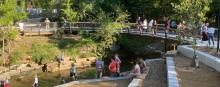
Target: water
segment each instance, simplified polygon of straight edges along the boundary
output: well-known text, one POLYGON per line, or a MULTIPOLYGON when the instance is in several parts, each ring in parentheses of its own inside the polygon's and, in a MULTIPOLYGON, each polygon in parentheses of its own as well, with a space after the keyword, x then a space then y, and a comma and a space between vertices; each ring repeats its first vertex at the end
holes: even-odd
MULTIPOLYGON (((53 86, 61 84, 61 77, 65 77, 65 80, 68 82, 72 81, 72 79, 69 75, 69 69, 65 70, 63 70, 55 72, 49 73, 43 73, 45 72, 38 73, 39 86, 42 87, 53 87, 53 86)), ((35 72, 37 71, 33 71, 31 72, 26 73, 28 74, 24 74, 17 76, 13 76, 11 80, 10 81, 10 85, 8 86, 13 87, 31 87, 33 85, 34 79, 34 72, 35 72)), ((93 71, 96 69, 93 67, 88 67, 90 68, 81 69, 77 69, 77 70, 79 73, 79 79, 90 79, 94 77, 95 76, 91 74, 87 75, 86 76, 85 72, 93 71)))

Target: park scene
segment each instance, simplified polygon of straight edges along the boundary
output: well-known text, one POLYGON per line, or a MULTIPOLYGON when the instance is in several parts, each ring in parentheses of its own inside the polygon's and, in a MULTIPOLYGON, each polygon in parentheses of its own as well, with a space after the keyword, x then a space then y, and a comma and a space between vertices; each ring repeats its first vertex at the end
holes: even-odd
POLYGON ((220 45, 219 41, 220 35, 220 0, 0 0, 0 87, 220 87, 220 45))

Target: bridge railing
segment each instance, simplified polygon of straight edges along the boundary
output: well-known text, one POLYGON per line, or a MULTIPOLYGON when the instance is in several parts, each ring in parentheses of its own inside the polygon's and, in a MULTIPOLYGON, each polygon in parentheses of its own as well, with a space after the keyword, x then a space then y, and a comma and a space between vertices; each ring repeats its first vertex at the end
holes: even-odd
POLYGON ((98 31, 102 28, 99 27, 101 26, 100 23, 94 22, 59 22, 58 24, 58 28, 64 29, 66 31, 98 31))
POLYGON ((18 29, 24 33, 24 34, 29 35, 34 35, 49 34, 53 34, 53 31, 54 33, 57 29, 57 23, 56 22, 52 22, 48 24, 50 25, 46 25, 46 23, 42 22, 37 22, 31 23, 23 22, 25 23, 20 23, 18 27, 18 29), (48 26, 47 28, 45 27, 48 26))
MULTIPOLYGON (((44 22, 36 22, 32 23, 24 23, 22 28, 25 33, 32 33, 30 32, 34 33, 38 32, 39 33, 49 32, 51 33, 57 30, 58 29, 62 29, 66 32, 81 31, 97 31, 101 30, 101 24, 97 22, 53 22, 49 23, 49 28, 46 28, 46 23, 44 22)), ((136 23, 127 23, 125 24, 129 26, 122 29, 121 28, 121 32, 125 33, 129 33, 134 31, 136 32, 140 31, 137 28, 137 27, 136 23)), ((157 32, 165 33, 165 29, 164 24, 157 24, 157 32)), ((148 32, 152 31, 147 25, 148 28, 146 29, 142 28, 147 26, 141 26, 142 31, 148 31, 148 32)))

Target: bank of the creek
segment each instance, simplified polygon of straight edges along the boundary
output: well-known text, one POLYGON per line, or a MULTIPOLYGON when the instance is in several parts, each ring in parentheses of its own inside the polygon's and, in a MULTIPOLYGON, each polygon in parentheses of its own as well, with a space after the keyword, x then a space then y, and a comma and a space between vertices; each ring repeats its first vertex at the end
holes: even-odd
MULTIPOLYGON (((39 73, 38 73, 39 85, 41 87, 53 87, 53 86, 61 84, 61 78, 64 77, 67 83, 68 82, 72 81, 72 79, 69 75, 69 69, 65 69, 67 70, 63 70, 50 73, 48 72, 42 72, 39 70, 32 71, 27 73, 15 76, 14 75, 10 81, 10 87, 31 87, 33 85, 34 79, 34 74, 35 72, 41 72, 39 73)), ((77 69, 79 77, 79 79, 91 79, 95 77, 94 73, 92 73, 96 70, 95 69, 94 67, 89 67, 85 68, 79 68, 77 69), (86 72, 91 76, 86 76, 85 73, 86 72)))

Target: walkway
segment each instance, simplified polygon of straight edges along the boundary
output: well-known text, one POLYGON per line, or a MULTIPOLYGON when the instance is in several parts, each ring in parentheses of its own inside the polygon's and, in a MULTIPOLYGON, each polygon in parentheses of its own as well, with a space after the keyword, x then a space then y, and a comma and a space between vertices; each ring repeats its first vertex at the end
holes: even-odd
POLYGON ((165 61, 159 60, 154 60, 148 63, 150 67, 150 70, 148 74, 143 83, 143 87, 167 87, 167 83, 166 70, 166 66, 164 62, 165 61))

